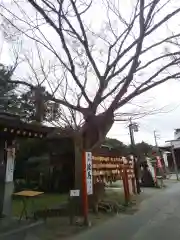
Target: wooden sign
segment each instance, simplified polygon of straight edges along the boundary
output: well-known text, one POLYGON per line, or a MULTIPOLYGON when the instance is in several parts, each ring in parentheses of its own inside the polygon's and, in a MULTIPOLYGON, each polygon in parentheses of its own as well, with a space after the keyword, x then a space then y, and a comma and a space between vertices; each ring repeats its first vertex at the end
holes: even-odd
POLYGON ((76 190, 70 190, 70 197, 76 197, 80 196, 80 190, 78 189, 76 190))
POLYGON ((92 153, 90 152, 86 152, 86 156, 85 154, 86 160, 86 180, 87 190, 87 194, 89 195, 93 194, 93 182, 92 167, 93 167, 92 164, 92 153))

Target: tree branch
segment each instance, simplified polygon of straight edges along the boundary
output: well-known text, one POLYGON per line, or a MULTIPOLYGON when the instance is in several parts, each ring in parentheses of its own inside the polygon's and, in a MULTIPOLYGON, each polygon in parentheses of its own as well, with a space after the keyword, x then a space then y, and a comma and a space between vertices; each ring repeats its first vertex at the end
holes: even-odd
POLYGON ((138 62, 140 54, 142 49, 142 45, 144 37, 145 32, 144 11, 144 0, 140 0, 140 6, 139 23, 139 30, 140 28, 139 38, 136 49, 134 56, 135 56, 132 63, 131 67, 124 83, 118 94, 117 94, 110 107, 111 110, 112 108, 113 112, 115 108, 116 110, 116 106, 119 101, 125 93, 126 93, 129 86, 133 78, 134 74, 135 73, 138 66, 138 62))
POLYGON ((64 0, 62 2, 60 5, 59 14, 59 29, 55 24, 48 16, 45 12, 43 8, 42 8, 33 0, 28 0, 28 1, 43 17, 50 26, 56 31, 59 36, 61 40, 62 45, 67 56, 71 67, 71 71, 70 72, 72 75, 76 83, 81 90, 83 94, 83 95, 86 100, 88 104, 91 104, 91 102, 88 97, 85 91, 84 90, 82 85, 78 79, 78 78, 75 73, 75 66, 69 50, 66 43, 63 33, 62 28, 61 17, 62 5, 64 0))
MULTIPOLYGON (((86 108, 81 107, 79 106, 75 106, 68 102, 60 99, 55 98, 55 97, 50 94, 47 95, 49 96, 45 99, 43 100, 48 101, 46 100, 51 101, 53 101, 57 103, 61 104, 66 107, 73 109, 73 110, 81 112, 82 114, 86 113, 86 108)), ((33 85, 29 83, 24 81, 15 80, 11 80, 8 82, 13 84, 20 85, 24 85, 28 87, 32 90, 36 89, 36 86, 33 85)))
POLYGON ((78 21, 80 28, 82 32, 83 38, 84 38, 83 45, 85 49, 87 56, 89 59, 98 78, 101 83, 101 75, 98 69, 94 59, 93 58, 89 49, 87 35, 86 37, 86 33, 81 17, 79 13, 76 5, 74 0, 70 0, 72 5, 78 21))
MULTIPOLYGON (((144 38, 151 34, 153 32, 166 22, 171 18, 180 12, 180 8, 178 8, 178 9, 169 14, 156 24, 148 31, 145 32, 144 37, 144 38)), ((112 62, 109 66, 110 69, 119 62, 120 59, 122 59, 122 57, 126 54, 138 43, 139 39, 139 38, 137 39, 128 46, 121 54, 117 55, 116 59, 112 62)), ((157 0, 153 0, 155 1, 157 0)))

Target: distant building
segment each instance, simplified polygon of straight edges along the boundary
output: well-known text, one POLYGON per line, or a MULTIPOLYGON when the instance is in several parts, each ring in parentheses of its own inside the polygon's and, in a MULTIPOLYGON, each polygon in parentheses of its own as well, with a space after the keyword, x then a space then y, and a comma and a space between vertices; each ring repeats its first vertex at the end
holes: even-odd
POLYGON ((169 167, 171 170, 174 170, 174 166, 172 157, 171 152, 171 144, 173 145, 176 161, 178 169, 180 169, 180 128, 174 130, 174 139, 168 139, 169 142, 166 142, 165 145, 164 145, 159 148, 166 154, 167 154, 167 158, 169 167))
POLYGON ((175 129, 174 132, 174 140, 180 140, 180 127, 179 129, 175 129))

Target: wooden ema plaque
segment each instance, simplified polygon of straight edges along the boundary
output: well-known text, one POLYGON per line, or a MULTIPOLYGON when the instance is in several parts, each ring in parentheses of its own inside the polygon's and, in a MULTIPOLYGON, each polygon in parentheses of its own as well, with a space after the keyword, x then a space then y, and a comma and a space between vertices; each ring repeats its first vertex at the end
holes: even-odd
POLYGON ((132 161, 128 161, 125 157, 110 157, 98 156, 94 156, 92 157, 93 161, 93 177, 94 183, 102 181, 105 182, 105 181, 108 182, 120 180, 124 179, 123 178, 123 172, 125 168, 127 170, 128 178, 129 179, 135 178, 134 177, 134 170, 133 163, 132 161))

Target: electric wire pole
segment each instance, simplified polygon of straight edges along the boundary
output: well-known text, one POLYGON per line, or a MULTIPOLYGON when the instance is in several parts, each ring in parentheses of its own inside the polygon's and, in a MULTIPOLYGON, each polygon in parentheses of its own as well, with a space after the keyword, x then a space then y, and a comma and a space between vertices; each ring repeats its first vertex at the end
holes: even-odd
POLYGON ((139 195, 141 191, 140 187, 139 178, 139 174, 138 159, 136 160, 135 142, 134 137, 134 131, 138 132, 136 131, 138 131, 138 127, 137 124, 133 123, 130 117, 129 131, 131 143, 132 152, 134 164, 134 170, 136 182, 136 186, 137 192, 139 195))
POLYGON ((157 152, 158 152, 160 157, 163 158, 162 153, 158 145, 157 139, 160 137, 157 135, 157 131, 154 130, 154 137, 155 145, 157 152))
MULTIPOLYGON (((157 131, 154 130, 154 138, 156 150, 159 155, 160 158, 163 159, 163 156, 161 151, 158 145, 157 139, 160 137, 157 135, 157 131)), ((163 178, 164 176, 164 171, 165 170, 161 169, 159 170, 161 175, 162 175, 163 178)), ((165 166, 165 168, 166 173, 167 171, 165 166)))
POLYGON ((158 149, 157 137, 156 132, 155 130, 154 133, 154 139, 156 148, 158 149))

